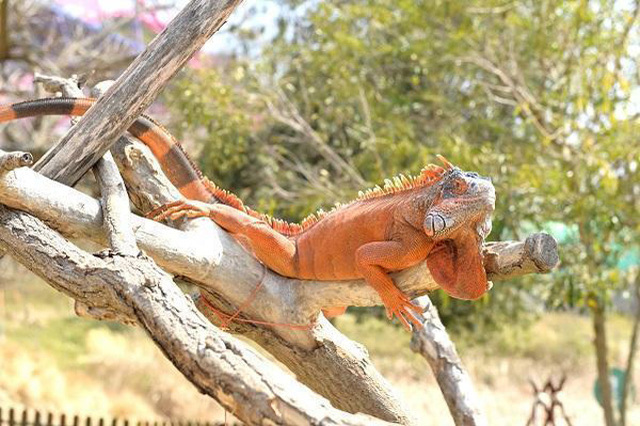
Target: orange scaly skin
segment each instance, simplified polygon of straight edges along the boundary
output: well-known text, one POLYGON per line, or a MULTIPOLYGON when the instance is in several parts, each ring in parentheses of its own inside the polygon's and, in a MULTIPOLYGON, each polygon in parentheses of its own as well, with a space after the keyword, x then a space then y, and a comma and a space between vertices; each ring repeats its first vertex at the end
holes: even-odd
MULTIPOLYGON (((390 318, 395 314, 407 329, 410 321, 420 328, 421 324, 411 313, 419 310, 395 285, 387 273, 407 268, 425 260, 435 280, 451 296, 464 299, 474 299, 483 295, 489 287, 482 261, 481 244, 491 228, 490 215, 494 208, 495 192, 489 180, 474 173, 463 172, 442 158, 445 168, 430 165, 417 177, 398 177, 381 188, 369 190, 353 202, 317 216, 312 215, 300 224, 291 224, 256 212, 245 206, 237 197, 217 187, 205 178, 188 158, 175 139, 150 118, 143 116, 132 125, 129 131, 150 147, 168 176, 186 198, 197 201, 179 201, 152 212, 155 219, 190 217, 208 217, 247 245, 261 262, 281 275, 294 278, 322 280, 342 280, 364 278, 379 294, 390 318)), ((0 122, 28 116, 51 114, 83 114, 94 101, 85 99, 58 99, 33 101, 0 108, 0 122)))

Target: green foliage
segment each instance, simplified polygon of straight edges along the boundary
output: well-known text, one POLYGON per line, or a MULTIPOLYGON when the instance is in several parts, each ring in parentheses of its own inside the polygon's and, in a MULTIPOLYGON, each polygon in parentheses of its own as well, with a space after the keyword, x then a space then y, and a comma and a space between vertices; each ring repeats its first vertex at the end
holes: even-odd
POLYGON ((239 193, 253 205, 287 218, 297 219, 322 206, 352 198, 361 189, 400 172, 416 173, 440 152, 462 168, 493 177, 498 196, 492 239, 520 238, 531 229, 574 229, 575 234, 561 246, 562 268, 551 277, 530 277, 515 283, 499 283, 485 300, 471 304, 436 295, 444 321, 455 321, 477 331, 524 316, 535 298, 555 307, 580 306, 587 300, 607 301, 611 289, 625 286, 631 269, 619 270, 617 262, 638 240, 638 193, 639 123, 630 98, 638 82, 638 38, 630 3, 615 1, 449 1, 362 1, 289 4, 296 12, 290 20, 280 20, 280 31, 257 60, 231 59, 221 71, 189 71, 169 95, 175 118, 179 117, 179 131, 202 144, 201 164, 214 180, 239 193))

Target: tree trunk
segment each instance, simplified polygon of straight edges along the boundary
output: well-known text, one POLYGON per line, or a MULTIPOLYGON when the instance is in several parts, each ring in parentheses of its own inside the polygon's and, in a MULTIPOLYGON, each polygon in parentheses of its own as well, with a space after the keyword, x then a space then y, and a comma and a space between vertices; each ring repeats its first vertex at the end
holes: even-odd
POLYGON ((630 389, 633 382, 634 361, 637 349, 637 344, 640 325, 640 273, 636 275, 634 287, 635 303, 635 311, 632 334, 631 336, 625 372, 625 380, 622 392, 622 398, 620 410, 620 426, 626 426, 626 411, 630 389))
POLYGON ((596 353, 597 370, 602 396, 602 404, 604 412, 605 422, 606 426, 616 426, 615 415, 613 408, 612 397, 612 391, 611 384, 609 380, 609 368, 607 356, 608 355, 605 325, 605 313, 604 308, 599 301, 595 301, 592 308, 594 332, 594 342, 596 353))

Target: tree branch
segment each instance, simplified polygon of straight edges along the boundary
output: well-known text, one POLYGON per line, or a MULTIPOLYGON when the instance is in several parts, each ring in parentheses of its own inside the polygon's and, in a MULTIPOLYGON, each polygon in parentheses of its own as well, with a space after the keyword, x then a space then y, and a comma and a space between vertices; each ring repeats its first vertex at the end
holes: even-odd
POLYGON ((104 226, 109 242, 109 247, 117 254, 128 256, 137 256, 140 252, 137 246, 136 240, 131 225, 129 199, 126 191, 125 186, 111 153, 107 152, 96 164, 94 168, 95 176, 101 191, 101 203, 104 226))
POLYGON ((386 423, 365 415, 352 415, 336 410, 328 402, 286 375, 279 373, 261 356, 232 337, 220 332, 198 313, 192 303, 177 287, 169 276, 144 257, 134 258, 109 255, 103 259, 87 254, 71 244, 36 218, 0 206, 0 246, 8 251, 19 261, 64 293, 91 306, 107 307, 116 311, 117 315, 138 323, 149 335, 171 361, 200 391, 213 397, 226 409, 248 424, 263 425, 266 420, 276 424, 309 425, 336 424, 365 425, 386 423))
POLYGON ((424 357, 428 362, 442 392, 456 426, 479 426, 489 424, 480 407, 480 403, 470 378, 463 366, 461 360, 440 319, 437 310, 427 296, 420 297, 417 301, 420 306, 425 308, 423 315, 423 328, 413 332, 411 343, 411 349, 424 357))

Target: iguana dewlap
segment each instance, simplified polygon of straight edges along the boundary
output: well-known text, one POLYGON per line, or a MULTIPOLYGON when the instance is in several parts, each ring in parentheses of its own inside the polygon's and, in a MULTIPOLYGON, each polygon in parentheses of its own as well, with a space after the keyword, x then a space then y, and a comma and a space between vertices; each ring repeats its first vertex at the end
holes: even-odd
MULTIPOLYGON (((356 200, 319 215, 312 215, 299 224, 292 224, 260 214, 247 207, 235 196, 217 187, 202 175, 175 139, 163 128, 148 117, 142 115, 128 130, 147 145, 158 159, 164 171, 185 197, 203 203, 177 202, 158 214, 157 219, 207 216, 247 245, 258 259, 275 272, 291 278, 322 280, 343 280, 363 278, 378 292, 389 316, 396 315, 407 328, 410 320, 420 327, 420 323, 410 312, 419 310, 395 285, 388 273, 407 268, 425 260, 434 278, 441 288, 453 297, 464 299, 475 299, 483 295, 489 287, 482 260, 481 245, 491 228, 490 215, 494 209, 495 192, 490 180, 475 173, 461 171, 442 158, 445 167, 428 166, 416 177, 399 176, 387 182, 384 188, 377 187, 361 194, 356 200)), ((81 115, 95 102, 90 99, 54 98, 19 103, 0 109, 0 122, 30 116, 60 114, 81 115)))

